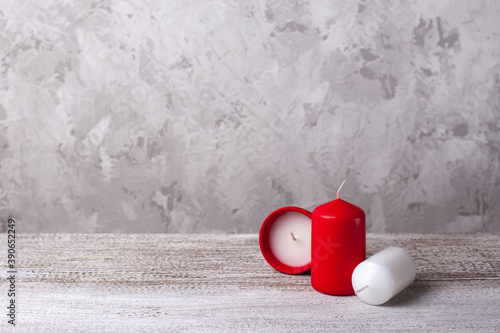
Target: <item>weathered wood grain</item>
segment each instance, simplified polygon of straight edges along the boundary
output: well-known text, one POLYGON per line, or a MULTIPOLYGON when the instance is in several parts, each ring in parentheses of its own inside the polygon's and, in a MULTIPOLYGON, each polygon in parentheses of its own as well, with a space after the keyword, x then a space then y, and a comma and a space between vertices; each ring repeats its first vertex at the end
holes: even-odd
MULTIPOLYGON (((417 276, 414 284, 383 306, 368 306, 354 296, 344 297, 328 296, 315 292, 310 285, 310 274, 294 276, 278 273, 267 264, 260 253, 257 235, 185 235, 145 234, 137 235, 95 234, 25 234, 18 237, 18 331, 56 332, 79 331, 85 332, 246 331, 278 332, 285 331, 402 331, 469 331, 496 332, 500 327, 500 234, 367 234, 367 256, 391 245, 401 246, 411 253, 417 265, 417 276)), ((1 263, 5 267, 6 235, 0 235, 2 242, 1 263)), ((0 293, 5 294, 7 283, 2 279, 0 293)), ((5 308, 8 299, 4 295, 0 308, 5 308)), ((0 328, 8 328, 4 318, 0 328)))

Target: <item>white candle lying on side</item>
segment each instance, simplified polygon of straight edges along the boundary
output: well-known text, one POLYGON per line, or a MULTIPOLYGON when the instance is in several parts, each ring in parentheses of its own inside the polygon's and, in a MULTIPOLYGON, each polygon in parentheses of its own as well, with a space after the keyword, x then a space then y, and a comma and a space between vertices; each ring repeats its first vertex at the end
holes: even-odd
POLYGON ((411 284, 415 278, 416 272, 415 264, 410 254, 401 248, 392 246, 385 249, 377 253, 359 264, 352 273, 352 282, 353 288, 356 294, 363 302, 373 305, 379 305, 386 302, 411 284))
POLYGON ((311 219, 306 215, 293 211, 284 214, 277 218, 271 228, 269 235, 269 241, 272 252, 277 259, 288 266, 297 267, 303 266, 311 262, 311 219))

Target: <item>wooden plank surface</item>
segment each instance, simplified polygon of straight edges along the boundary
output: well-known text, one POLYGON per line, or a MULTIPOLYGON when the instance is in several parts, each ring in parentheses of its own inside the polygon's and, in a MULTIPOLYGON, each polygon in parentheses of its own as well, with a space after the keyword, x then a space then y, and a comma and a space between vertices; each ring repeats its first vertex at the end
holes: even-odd
MULTIPOLYGON (((383 306, 369 306, 355 296, 337 297, 320 294, 312 289, 309 274, 293 276, 280 273, 269 266, 260 253, 257 235, 184 235, 154 234, 128 235, 106 234, 26 234, 18 236, 17 332, 210 332, 217 331, 290 332, 326 332, 389 331, 500 332, 500 234, 367 234, 367 256, 391 245, 402 246, 414 257, 417 267, 417 277, 412 285, 383 306)), ((6 255, 6 235, 2 234, 1 246, 2 281, 0 285, 1 300, 0 308, 7 307, 6 255)), ((0 331, 11 330, 3 314, 0 331)))

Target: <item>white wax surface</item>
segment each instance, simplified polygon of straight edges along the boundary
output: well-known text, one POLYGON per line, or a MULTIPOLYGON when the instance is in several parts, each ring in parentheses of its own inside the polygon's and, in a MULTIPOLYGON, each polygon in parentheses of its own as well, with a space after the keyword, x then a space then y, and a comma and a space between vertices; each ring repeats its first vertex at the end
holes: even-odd
POLYGON ((292 267, 301 267, 311 262, 311 219, 306 215, 292 211, 282 215, 275 220, 269 232, 269 241, 271 250, 276 258, 283 263, 292 267), (293 233, 295 240, 293 238, 291 233, 293 233))
POLYGON ((352 282, 353 288, 357 296, 364 302, 373 305, 379 305, 386 302, 411 284, 415 278, 416 272, 415 264, 410 254, 403 249, 398 247, 388 247, 362 262, 354 270, 352 276, 352 282))

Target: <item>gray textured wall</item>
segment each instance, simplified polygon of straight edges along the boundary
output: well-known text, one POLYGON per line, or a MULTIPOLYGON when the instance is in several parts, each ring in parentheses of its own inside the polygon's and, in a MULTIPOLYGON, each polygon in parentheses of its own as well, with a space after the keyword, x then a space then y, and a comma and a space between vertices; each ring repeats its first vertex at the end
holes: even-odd
POLYGON ((309 209, 333 199, 342 179, 347 179, 342 196, 366 210, 369 232, 500 231, 500 82, 500 3, 496 1, 285 1, 91 1, 11 1, 0 3, 0 186, 1 220, 14 216, 24 232, 257 232, 264 218, 274 209, 291 204, 309 209))

